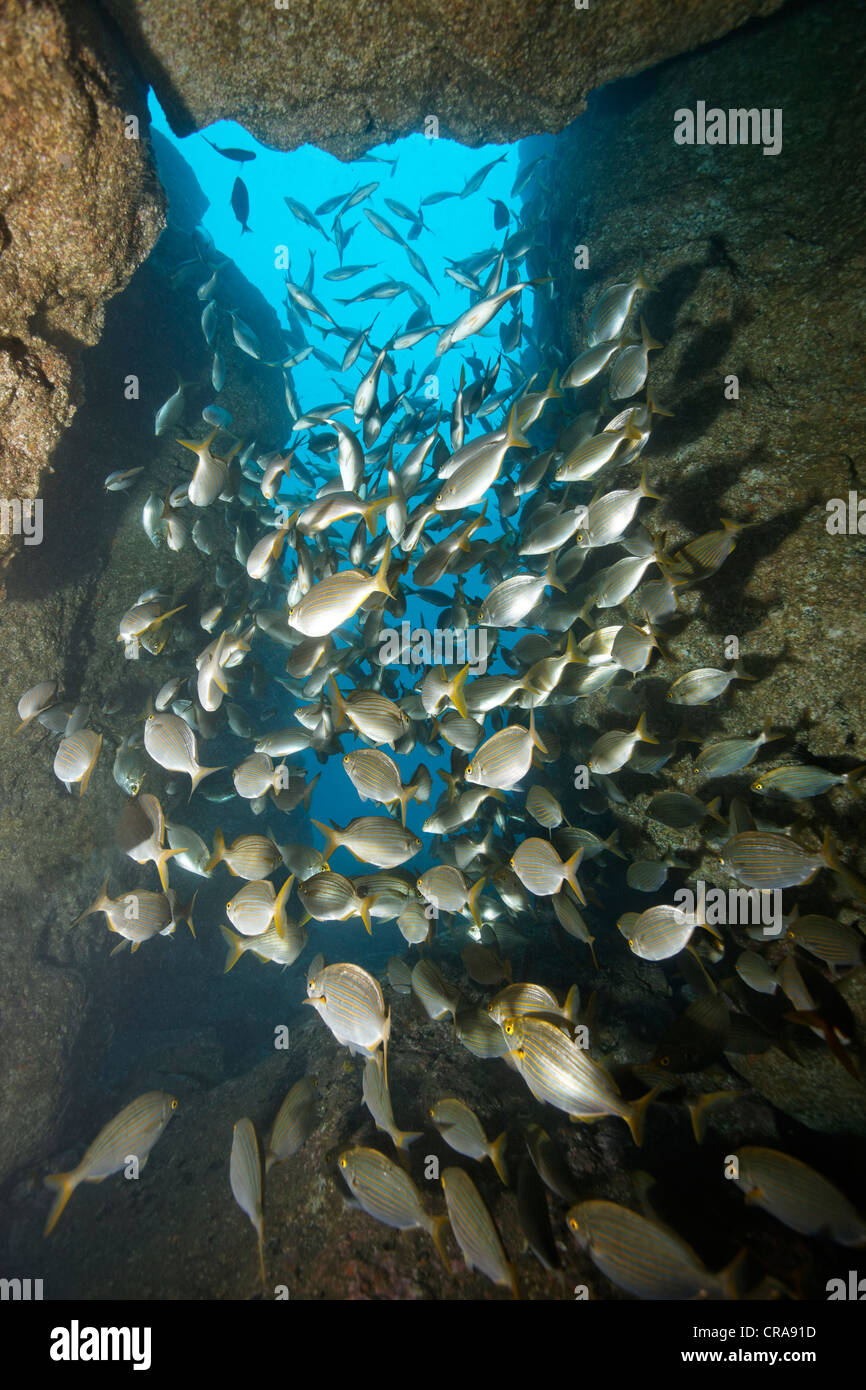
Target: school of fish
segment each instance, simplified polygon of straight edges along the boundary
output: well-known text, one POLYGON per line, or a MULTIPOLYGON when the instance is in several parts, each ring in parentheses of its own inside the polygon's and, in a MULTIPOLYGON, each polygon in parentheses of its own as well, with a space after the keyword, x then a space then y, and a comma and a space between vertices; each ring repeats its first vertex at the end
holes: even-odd
MULTIPOLYGON (((763 1297, 745 1286, 741 1253, 716 1273, 667 1224, 608 1200, 576 1179, 546 1128, 559 1120, 624 1124, 640 1146, 658 1108, 685 1103, 698 1144, 716 1107, 736 1105, 744 1092, 724 1070, 725 1053, 754 1053, 805 1029, 856 1077, 860 1042, 835 983, 865 958, 863 933, 828 902, 826 915, 789 910, 773 942, 675 906, 670 875, 689 883, 687 860, 624 857, 614 833, 603 839, 582 822, 623 802, 616 776, 626 767, 650 776, 674 756, 679 740, 654 726, 642 702, 642 674, 670 656, 666 631, 682 593, 713 579, 732 556, 744 525, 720 516, 717 528, 669 551, 655 508, 666 492, 663 455, 642 456, 664 411, 649 388, 654 287, 640 274, 606 287, 591 307, 584 349, 569 364, 533 330, 533 311, 554 293, 543 230, 544 157, 521 170, 511 195, 535 191, 522 216, 491 198, 491 244, 439 267, 427 211, 449 199, 479 198, 493 160, 455 192, 430 193, 413 209, 386 197, 375 179, 311 209, 287 195, 288 213, 321 236, 331 263, 296 280, 286 271, 283 355, 269 361, 255 331, 218 297, 222 259, 199 227, 185 279, 195 285, 216 395, 232 372, 230 356, 215 347, 217 324, 230 322, 235 350, 280 375, 293 425, 289 448, 263 455, 215 401, 194 428, 183 381, 155 414, 154 435, 174 433, 186 479, 161 497, 137 468, 110 474, 107 491, 142 489, 141 520, 152 545, 176 552, 191 544, 213 562, 213 602, 191 618, 204 633, 187 670, 175 670, 181 604, 167 587, 118 596, 117 639, 149 674, 153 696, 142 721, 115 738, 113 777, 128 799, 118 815, 118 846, 151 881, 112 898, 109 875, 78 921, 97 916, 134 953, 183 924, 224 936, 229 971, 242 957, 293 968, 309 946, 305 999, 338 1044, 364 1061, 358 1088, 381 1143, 337 1154, 336 1167, 359 1207, 385 1225, 428 1233, 452 1275, 445 1237, 450 1229, 467 1265, 516 1296, 520 1274, 465 1163, 441 1172, 441 1214, 408 1170, 422 1132, 399 1129, 388 1088, 402 1048, 391 1002, 406 995, 489 1068, 510 1067, 537 1103, 538 1123, 494 1137, 460 1095, 460 1071, 425 1119, 451 1151, 515 1187, 526 1246, 546 1269, 561 1269, 568 1235, 617 1288, 642 1299, 763 1297), (693 1000, 639 1066, 616 1066, 597 1047, 594 999, 582 1002, 576 985, 562 1000, 545 979, 513 981, 511 962, 540 931, 552 934, 570 968, 577 942, 591 970, 617 955, 682 965, 693 1000), (382 646, 414 601, 424 604, 428 627, 484 631, 488 662, 389 663, 382 646), (371 812, 329 824, 306 817, 307 843, 281 842, 264 818, 310 805, 317 782, 298 759, 306 753, 339 768, 371 812), (347 298, 332 293, 378 266, 344 263, 353 208, 406 257, 407 280, 384 279, 347 298), (355 960, 328 961, 328 924, 356 921, 362 957, 367 936, 394 922, 407 945, 380 981, 355 960), (449 403, 422 390, 431 368, 401 372, 401 355, 427 339, 460 381, 449 403), (194 826, 200 797, 247 807, 247 832, 207 843, 194 826), (396 332, 342 325, 349 307, 408 296, 414 308, 396 332), (606 712, 576 778, 566 716, 603 691, 606 712), (195 923, 191 878, 223 876, 226 922, 195 923), (334 376, 334 398, 300 403, 292 371, 311 354, 334 376), (466 292, 466 309, 439 323, 430 305, 443 273, 466 292), (650 906, 614 917, 607 906, 614 876, 620 891, 650 895, 650 906), (412 752, 450 758, 438 799, 424 756, 410 777, 404 763, 412 752), (204 748, 228 728, 244 753, 219 766, 204 748), (468 983, 456 983, 436 947, 456 941, 468 983), (267 699, 280 709, 276 724, 263 729, 244 703, 267 699), (358 864, 348 876, 328 863, 343 848, 358 864), (407 827, 407 809, 420 803, 426 814, 419 834, 407 827)), ((802 766, 782 754, 755 776, 754 759, 785 737, 768 725, 753 735, 704 741, 694 761, 706 780, 746 773, 746 786, 727 806, 669 789, 654 796, 648 814, 674 830, 714 823, 719 883, 782 891, 829 871, 850 905, 866 903, 866 891, 829 836, 815 848, 763 818, 764 803, 859 795, 860 772, 802 766)), ((864 1247, 866 1220, 829 1179, 781 1150, 742 1147, 735 1186, 792 1231, 864 1247)), ((266 1142, 240 1117, 227 1158, 231 1192, 255 1229, 260 1280, 266 1291, 266 1175, 300 1148, 317 1126, 317 1079, 305 1076, 288 1092, 266 1142)), ((178 1106, 177 1099, 157 1090, 138 1097, 106 1124, 75 1169, 46 1179, 56 1194, 48 1234, 77 1186, 145 1162, 178 1106)), ((18 726, 49 730, 57 779, 82 797, 113 736, 88 706, 69 707, 55 681, 41 681, 20 696, 18 726)), ((757 678, 741 662, 677 672, 665 696, 675 708, 724 700, 731 683, 757 678)), ((230 201, 243 233, 253 233, 247 184, 238 176, 230 201)), ((242 166, 253 151, 212 148, 242 166)))

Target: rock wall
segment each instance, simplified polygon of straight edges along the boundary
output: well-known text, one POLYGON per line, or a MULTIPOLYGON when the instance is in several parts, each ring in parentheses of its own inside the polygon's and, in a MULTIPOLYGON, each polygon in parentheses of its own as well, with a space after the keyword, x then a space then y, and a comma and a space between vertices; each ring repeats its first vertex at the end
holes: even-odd
MULTIPOLYGON (((848 865, 865 874, 862 810, 843 788, 808 802, 777 802, 748 793, 748 785, 779 748, 842 773, 866 761, 866 628, 863 621, 864 536, 828 533, 826 502, 866 486, 862 441, 866 420, 862 362, 863 227, 866 216, 866 93, 861 80, 866 37, 863 7, 838 1, 789 9, 760 26, 593 95, 582 118, 559 139, 552 219, 561 332, 573 356, 583 349, 590 314, 603 287, 643 272, 658 289, 640 301, 649 329, 665 346, 650 356, 650 390, 674 417, 659 418, 643 458, 650 484, 665 500, 643 510, 653 533, 666 532, 669 550, 731 518, 747 525, 720 573, 685 594, 665 642, 674 660, 657 660, 638 688, 652 730, 668 738, 685 729, 695 735, 654 778, 624 770, 616 779, 626 800, 613 808, 626 848, 645 857, 672 852, 686 859, 694 876, 729 887, 716 855, 726 831, 706 820, 700 830, 674 831, 646 815, 651 795, 671 787, 709 798, 743 796, 764 825, 793 826, 802 843, 818 848, 828 826, 848 865), (674 143, 674 111, 700 102, 724 108, 778 108, 783 112, 781 153, 766 157, 759 146, 687 146, 674 143), (726 667, 724 641, 736 635, 746 670, 758 679, 701 708, 670 707, 663 696, 674 677, 696 666, 726 667), (700 741, 757 734, 766 721, 788 738, 763 750, 756 765, 733 777, 704 781, 693 765, 700 741), (574 247, 588 247, 589 269, 574 269, 574 247), (726 378, 738 378, 739 398, 725 399, 726 378)), ((866 1132, 866 1090, 823 1050, 812 1054, 806 1069, 775 1049, 741 1068, 779 1107, 810 1125, 833 1132, 866 1132)), ((784 904, 850 921, 862 911, 863 898, 825 870, 812 885, 785 892, 784 904)), ((602 695, 580 703, 564 725, 563 742, 581 763, 599 729, 627 726, 602 695)), ((866 1025, 861 990, 852 977, 849 1001, 862 1030, 866 1025)), ((634 467, 609 486, 633 486, 640 470, 634 467)), ((620 613, 644 621, 633 598, 620 613)), ((622 907, 647 905, 634 893, 622 907)), ((593 387, 572 402, 590 404, 593 387)))
POLYGON ((189 134, 220 118, 233 117, 267 145, 287 150, 309 141, 347 160, 384 141, 422 130, 428 113, 439 117, 440 133, 472 145, 516 139, 540 131, 560 129, 581 112, 587 91, 722 35, 752 18, 771 14, 782 0, 659 0, 593 0, 585 6, 554 0, 528 5, 521 0, 500 0, 488 8, 453 0, 434 5, 404 0, 277 0, 254 6, 239 0, 216 0, 206 6, 174 0, 103 0, 178 134, 189 134))
MULTIPOLYGON (((143 89, 136 83, 130 65, 91 7, 9 0, 0 13, 0 146, 3 152, 3 176, 0 191, 0 496, 6 499, 36 498, 52 465, 52 451, 82 398, 80 351, 101 338, 104 302, 122 288, 153 246, 163 223, 164 199, 152 169, 145 138, 127 139, 123 118, 137 116, 143 137, 148 124, 143 89)), ((0 563, 12 552, 16 538, 0 533, 0 563)))

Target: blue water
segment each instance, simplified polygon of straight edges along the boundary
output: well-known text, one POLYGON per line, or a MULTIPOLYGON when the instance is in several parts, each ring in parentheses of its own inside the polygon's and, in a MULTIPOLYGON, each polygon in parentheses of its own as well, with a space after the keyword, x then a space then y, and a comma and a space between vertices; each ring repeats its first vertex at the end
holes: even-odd
MULTIPOLYGON (((286 324, 284 278, 303 285, 313 257, 315 276, 312 291, 342 327, 360 331, 377 319, 370 339, 377 348, 402 329, 417 306, 408 295, 344 306, 336 302, 390 277, 413 284, 431 307, 433 323, 447 325, 470 305, 470 293, 444 273, 447 264, 503 242, 518 227, 523 197, 510 197, 520 162, 520 145, 467 148, 447 139, 430 140, 420 133, 370 152, 398 162, 395 167, 365 160, 349 164, 309 145, 288 153, 268 150, 234 122, 222 121, 184 140, 174 136, 153 94, 149 105, 154 127, 173 143, 192 168, 210 205, 201 222, 222 254, 228 255, 275 309, 281 324, 286 324), (283 199, 286 194, 314 211, 328 199, 378 180, 379 186, 368 199, 342 216, 344 228, 356 227, 342 263, 372 265, 371 270, 339 283, 322 277, 340 264, 336 246, 291 214, 283 199), (503 155, 477 192, 422 208, 425 228, 409 243, 427 265, 434 287, 413 270, 403 248, 377 231, 363 212, 370 207, 407 239, 411 227, 384 203, 386 196, 416 210, 423 197, 440 190, 459 191, 478 169, 503 155), (244 234, 230 203, 234 180, 240 175, 250 193, 249 232, 244 234), (218 154, 208 143, 256 151, 256 159, 241 164, 218 154), (505 230, 494 229, 492 199, 501 199, 515 214, 505 230), (291 270, 283 269, 286 247, 291 270)), ((437 393, 444 409, 440 435, 448 442, 450 413, 463 366, 470 381, 479 365, 495 359, 501 351, 499 327, 511 319, 510 305, 487 328, 437 360, 435 332, 412 349, 394 353, 398 391, 408 382, 412 396, 437 393)), ((375 812, 372 802, 362 803, 336 755, 323 766, 309 753, 291 760, 306 765, 309 778, 322 774, 311 798, 310 818, 344 825, 355 816, 375 812)), ((350 370, 338 378, 312 355, 291 372, 302 409, 341 398, 350 400, 372 357, 364 351, 350 370)), ((397 758, 405 785, 421 762, 426 763, 434 780, 430 801, 408 805, 407 823, 417 834, 445 787, 437 769, 450 769, 451 748, 440 754, 419 744, 409 756, 397 758)), ((441 606, 408 587, 405 622, 434 629, 441 606)), ((321 336, 314 324, 305 330, 308 342, 340 360, 348 342, 337 335, 321 336)), ((502 634, 500 648, 489 661, 488 674, 507 671, 500 652, 521 634, 502 634)), ((301 447, 297 457, 330 475, 337 472, 333 456, 322 461, 301 447)), ((351 875, 362 867, 342 849, 332 859, 333 868, 351 875)), ((500 424, 501 415, 467 423, 466 440, 500 424)), ((404 692, 416 687, 425 672, 397 666, 404 692)), ((269 727, 291 724, 295 701, 289 696, 269 727)), ((466 596, 480 600, 484 593, 476 570, 465 586, 466 596)), ((494 542, 502 532, 496 508, 483 537, 494 542)), ((529 291, 520 297, 526 321, 531 323, 534 297, 529 291)), ((341 736, 346 751, 365 744, 349 731, 341 736)), ((453 594, 456 579, 448 574, 434 587, 453 594)), ((511 383, 503 356, 497 390, 511 383)), ((411 864, 418 873, 432 860, 423 852, 411 864)), ((333 528, 335 535, 348 539, 355 522, 333 528)), ((335 213, 320 216, 322 226, 330 232, 335 213)), ((378 445, 401 416, 398 411, 382 432, 378 445)), ((394 452, 397 466, 411 446, 394 452)), ((310 826, 309 842, 320 844, 318 833, 310 826)), ((282 490, 297 496, 297 481, 282 490)), ((293 434, 283 445, 297 445, 299 435, 293 434)), ((284 564, 289 573, 293 567, 291 555, 284 564)), ((378 392, 384 400, 384 375, 378 392)), ((525 261, 519 271, 527 279, 525 261)))

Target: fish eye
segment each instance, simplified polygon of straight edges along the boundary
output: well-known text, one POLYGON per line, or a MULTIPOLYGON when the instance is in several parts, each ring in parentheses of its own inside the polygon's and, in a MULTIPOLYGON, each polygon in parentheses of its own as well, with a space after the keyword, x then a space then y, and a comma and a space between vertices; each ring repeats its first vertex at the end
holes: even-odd
POLYGON ((176 1110, 178 1105, 178 1100, 172 1097, 171 1106, 171 1110, 176 1110))
POLYGON ((339 1160, 339 1166, 344 1169, 345 1169, 347 1165, 347 1161, 345 1157, 341 1157, 339 1160))
POLYGON ((473 769, 473 764, 471 763, 466 766, 464 775, 468 775, 472 773, 473 769))
POLYGON ((763 789, 763 782, 757 779, 752 785, 752 790, 759 792, 763 789))
POLYGON ((573 1231, 577 1231, 579 1228, 579 1223, 577 1219, 573 1217, 570 1217, 568 1222, 569 1226, 573 1231))
POLYGON ((509 1036, 513 1033, 514 1027, 513 1020, 509 1020, 504 1024, 505 1031, 509 1036))
POLYGON ((659 1059, 659 1064, 663 1067, 668 1067, 670 1064, 670 1058, 666 1056, 659 1059))

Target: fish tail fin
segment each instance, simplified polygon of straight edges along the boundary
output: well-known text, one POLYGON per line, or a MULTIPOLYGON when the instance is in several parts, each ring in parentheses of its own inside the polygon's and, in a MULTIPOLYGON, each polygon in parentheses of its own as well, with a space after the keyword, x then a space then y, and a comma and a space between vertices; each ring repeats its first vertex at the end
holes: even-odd
POLYGON ((181 920, 186 922, 194 939, 196 935, 193 918, 193 912, 199 889, 196 889, 191 898, 188 904, 179 906, 178 915, 181 920))
POLYGON ((398 1150, 404 1150, 408 1149, 410 1145, 423 1136, 423 1132, 398 1131, 397 1131, 395 1141, 398 1150))
POLYGON ((382 498, 376 499, 365 504, 362 513, 368 531, 371 537, 376 535, 377 521, 379 513, 399 500, 395 495, 389 495, 382 498))
POLYGON ((68 1172, 49 1175, 45 1177, 45 1185, 57 1191, 57 1195, 48 1217, 44 1231, 46 1237, 51 1233, 78 1183, 74 1170, 68 1172))
POLYGON ((529 442, 518 423, 518 405, 516 401, 511 410, 507 421, 506 436, 508 443, 508 447, 529 447, 529 442))
POLYGON ((641 474, 639 485, 642 495, 647 498, 655 500, 663 500, 662 496, 651 489, 648 484, 646 476, 646 468, 645 464, 641 474))
POLYGON ((858 799, 864 797, 864 791, 860 784, 860 780, 866 772, 866 764, 865 764, 851 770, 847 775, 846 787, 851 794, 858 799))
POLYGON ((324 859, 329 859, 340 845, 339 835, 335 827, 329 827, 318 821, 311 818, 311 824, 318 829, 325 839, 326 843, 322 851, 324 859))
POLYGON ((103 735, 99 733, 94 754, 90 762, 80 783, 80 796, 83 796, 99 756, 103 740, 103 735))
POLYGON ((305 810, 309 813, 312 794, 322 774, 319 771, 307 787, 302 798, 302 804, 305 810))
POLYGON ((725 817, 718 813, 721 805, 721 797, 714 797, 712 801, 706 804, 706 811, 708 815, 719 823, 724 825, 727 824, 725 817))
POLYGON ((448 1216, 444 1214, 440 1216, 434 1216, 430 1218, 429 1232, 437 1251, 448 1274, 453 1274, 448 1257, 445 1244, 445 1238, 450 1227, 450 1222, 448 1216))
POLYGON ((655 292, 658 286, 647 280, 642 270, 638 272, 635 283, 637 289, 647 292, 655 292))
POLYGON ((580 999, 579 988, 577 984, 572 984, 566 997, 563 1007, 564 1014, 574 1023, 578 1021, 580 1005, 580 999))
POLYGON ((827 866, 838 875, 848 890, 854 897, 866 902, 866 883, 855 873, 844 864, 839 857, 838 852, 833 842, 828 828, 825 832, 822 850, 822 856, 827 866))
POLYGON ((470 670, 468 662, 452 681, 450 689, 451 699, 454 706, 462 718, 469 718, 464 693, 465 684, 470 670))
POLYGON ((103 909, 104 905, 110 901, 107 891, 110 877, 110 872, 105 878, 101 888, 93 904, 83 911, 70 925, 75 927, 88 916, 103 909))
POLYGON ((183 852, 183 848, 173 849, 164 846, 160 851, 155 861, 163 892, 167 892, 169 887, 166 866, 169 859, 175 857, 183 852))
POLYGON ((392 545, 390 537, 386 543, 385 548, 378 572, 375 577, 374 588, 374 592, 384 593, 389 599, 394 597, 388 585, 388 570, 390 565, 392 545))
POLYGON ((630 1107, 627 1120, 635 1145, 640 1148, 643 1143, 647 1109, 662 1089, 662 1086, 656 1086, 642 1097, 630 1107))
MULTIPOLYGON (((565 585, 556 577, 555 560, 555 552, 551 552, 548 561, 545 574, 547 583, 549 587, 554 588, 563 593, 567 591, 565 585)), ((572 632, 569 629, 569 638, 572 632)))
POLYGON ((760 679, 758 676, 749 674, 743 669, 741 660, 739 658, 735 663, 733 668, 734 678, 741 680, 756 681, 760 679))
POLYGON ((198 767, 195 772, 191 776, 191 786, 189 800, 199 784, 207 777, 212 774, 219 771, 224 770, 226 765, 209 767, 198 767))
POLYGON ((619 847, 618 839, 619 833, 619 829, 615 828, 607 838, 603 842, 611 854, 625 861, 628 857, 619 847))
POLYGON ((372 936, 372 930, 370 912, 370 904, 376 900, 372 894, 361 899, 359 905, 359 914, 361 917, 367 933, 372 936))
POLYGON ((224 837, 222 830, 218 827, 215 832, 213 849, 211 857, 205 867, 205 873, 210 873, 224 857, 226 847, 224 837))
POLYGON ((646 725, 646 715, 642 712, 639 718, 635 731, 638 734, 641 741, 652 744, 658 744, 659 740, 648 733, 646 725))
POLYGON ((544 393, 547 399, 557 399, 563 397, 563 392, 557 384, 557 370, 555 367, 547 387, 544 393))
POLYGON ((651 414, 659 415, 663 417, 674 418, 674 412, 667 410, 660 405, 650 393, 649 389, 647 389, 646 400, 651 414))
POLYGON ((640 321, 642 341, 646 350, 649 351, 662 348, 664 344, 653 338, 648 329, 645 321, 642 316, 640 321))
POLYGON ((336 682, 334 676, 329 677, 329 684, 331 688, 332 702, 337 718, 336 729, 344 722, 346 716, 345 711, 346 707, 336 682))
POLYGON ((529 729, 532 745, 545 755, 549 753, 548 748, 538 734, 536 729, 534 717, 534 707, 530 707, 529 729))
POLYGON ((732 1261, 720 1272, 718 1277, 725 1297, 731 1300, 739 1300, 743 1295, 744 1270, 748 1257, 748 1248, 742 1247, 732 1261))
POLYGON ((290 896, 295 879, 295 874, 290 874, 278 893, 275 901, 273 919, 278 935, 285 940, 286 926, 285 908, 290 896))
POLYGON ((480 931, 482 925, 478 909, 478 901, 486 881, 486 876, 482 875, 471 888, 468 899, 468 905, 473 921, 480 931))
POLYGON ((563 864, 566 880, 572 888, 581 904, 586 906, 586 899, 577 878, 577 871, 582 861, 585 848, 581 847, 563 864))
POLYGON ((220 930, 229 948, 224 967, 224 974, 230 972, 243 953, 243 947, 241 943, 241 937, 225 925, 221 925, 220 930))
POLYGON ((503 1131, 491 1145, 489 1156, 498 1175, 505 1186, 509 1185, 508 1172, 504 1156, 507 1139, 507 1131, 503 1131))

